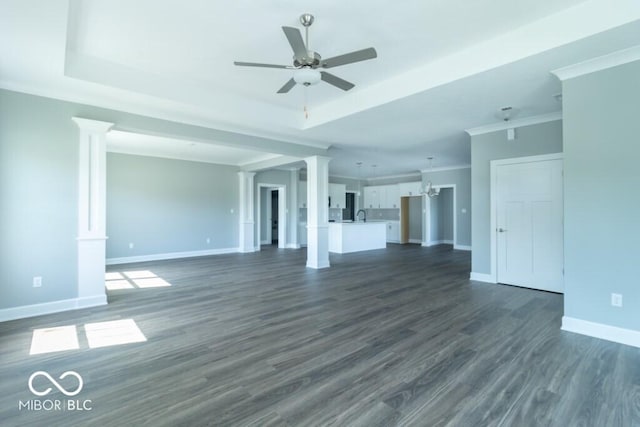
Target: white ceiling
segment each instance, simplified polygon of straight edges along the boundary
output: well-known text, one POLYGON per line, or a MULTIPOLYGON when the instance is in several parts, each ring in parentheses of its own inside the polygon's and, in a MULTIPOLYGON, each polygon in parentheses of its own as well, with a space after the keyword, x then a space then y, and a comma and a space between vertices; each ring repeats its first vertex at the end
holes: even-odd
MULTIPOLYGON (((363 161, 362 175, 371 175, 374 162, 378 176, 409 173, 426 167, 426 156, 435 156, 434 168, 470 164, 469 138, 463 130, 497 121, 496 111, 507 104, 518 109, 518 119, 558 111, 562 106, 552 97, 561 91, 561 85, 548 71, 640 44, 640 2, 632 0, 408 0, 392 4, 383 0, 319 1, 276 0, 272 2, 192 0, 81 1, 77 0, 3 0, 0 4, 0 87, 60 98, 224 130, 317 147, 330 147, 332 175, 356 176, 355 162, 363 161), (334 68, 331 72, 357 85, 347 93, 323 82, 308 88, 296 86, 286 95, 275 93, 291 76, 292 70, 234 67, 233 60, 289 65, 293 57, 280 26, 299 26, 298 17, 303 11, 313 13, 317 19, 310 30, 311 47, 325 58, 372 46, 378 51, 378 59, 334 68), (305 104, 310 114, 306 119, 302 111, 305 104)), ((241 144, 215 152, 212 141, 204 146, 162 138, 145 141, 120 135, 113 138, 120 151, 154 147, 148 154, 167 156, 190 151, 189 159, 239 165, 268 159, 265 150, 251 153, 241 144)))

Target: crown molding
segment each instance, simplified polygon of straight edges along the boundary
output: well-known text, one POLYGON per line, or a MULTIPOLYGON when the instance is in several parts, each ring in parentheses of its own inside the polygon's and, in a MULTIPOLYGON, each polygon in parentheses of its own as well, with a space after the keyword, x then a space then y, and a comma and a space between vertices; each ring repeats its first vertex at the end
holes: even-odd
POLYGON ((367 178, 363 179, 367 181, 367 182, 371 181, 375 181, 391 179, 395 179, 413 177, 421 177, 420 171, 416 171, 416 172, 404 174, 392 175, 376 177, 367 178))
POLYGON ((562 120, 562 111, 552 113, 513 120, 486 125, 464 130, 471 136, 484 134, 503 130, 516 128, 538 124, 554 121, 562 120))
POLYGON ((596 72, 621 65, 640 60, 640 44, 633 47, 618 51, 602 56, 551 71, 559 80, 563 81, 584 75, 596 72))
POLYGON ((423 173, 439 172, 443 171, 456 170, 463 169, 467 169, 471 168, 471 165, 458 165, 460 166, 441 167, 437 168, 421 169, 420 172, 423 173))
POLYGON ((366 180, 366 178, 360 178, 352 176, 340 175, 329 174, 329 178, 347 179, 351 180, 362 181, 366 180))

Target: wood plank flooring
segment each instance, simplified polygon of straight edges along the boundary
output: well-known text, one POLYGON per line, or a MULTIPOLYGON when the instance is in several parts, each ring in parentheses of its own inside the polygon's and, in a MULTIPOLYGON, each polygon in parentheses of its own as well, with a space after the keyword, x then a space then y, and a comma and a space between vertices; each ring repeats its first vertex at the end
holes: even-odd
POLYGON ((305 268, 305 250, 266 249, 259 253, 226 255, 108 267, 111 272, 148 270, 170 283, 170 287, 108 291, 109 306, 0 323, 0 426, 179 426, 577 426, 640 426, 640 349, 560 331, 564 299, 558 294, 469 281, 470 255, 447 246, 424 248, 413 245, 391 245, 385 250, 331 256, 332 268, 317 271, 305 268), (85 379, 81 394, 68 398, 44 380, 39 388, 53 387, 51 394, 40 399, 91 400, 91 411, 30 411, 19 408, 19 401, 34 399, 27 386, 29 375, 42 369, 56 378, 69 369, 78 372, 85 379), (83 324, 132 318, 147 338, 146 342, 89 349, 83 324), (81 349, 29 356, 32 329, 77 324, 81 349))

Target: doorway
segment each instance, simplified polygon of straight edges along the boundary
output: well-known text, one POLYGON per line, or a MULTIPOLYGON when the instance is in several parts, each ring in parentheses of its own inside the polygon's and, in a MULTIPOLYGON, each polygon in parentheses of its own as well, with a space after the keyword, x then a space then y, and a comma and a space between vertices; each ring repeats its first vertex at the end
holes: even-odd
POLYGON ((423 196, 401 196, 400 207, 400 243, 405 244, 409 243, 418 244, 422 244, 423 230, 423 196))
POLYGON ((342 221, 355 221, 355 192, 346 192, 346 205, 342 212, 342 221))
POLYGON ((279 210, 278 197, 279 192, 276 190, 270 190, 271 196, 270 222, 271 232, 271 236, 270 240, 272 245, 278 245, 278 214, 279 210))
POLYGON ((497 282, 507 284, 555 292, 563 293, 563 160, 560 154, 496 161, 491 162, 492 186, 492 250, 494 258, 497 282))
POLYGON ((264 245, 277 245, 278 248, 286 248, 287 221, 286 196, 286 185, 274 184, 258 183, 257 212, 257 233, 258 241, 257 249, 264 245))

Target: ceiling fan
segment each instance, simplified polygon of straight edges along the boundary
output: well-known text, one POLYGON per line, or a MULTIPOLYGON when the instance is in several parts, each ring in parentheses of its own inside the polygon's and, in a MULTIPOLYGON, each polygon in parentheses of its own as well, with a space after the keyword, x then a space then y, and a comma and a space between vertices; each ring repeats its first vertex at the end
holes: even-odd
POLYGON ((295 70, 294 76, 281 87, 277 93, 287 93, 297 84, 308 86, 315 84, 322 80, 345 91, 352 89, 354 84, 332 74, 318 69, 327 69, 339 66, 376 58, 377 54, 376 50, 372 47, 325 59, 321 57, 319 53, 312 51, 309 46, 309 28, 314 21, 314 16, 307 13, 300 16, 300 22, 305 28, 305 40, 298 28, 282 26, 282 28, 294 52, 293 65, 280 65, 234 61, 234 65, 238 66, 289 69, 295 70))

